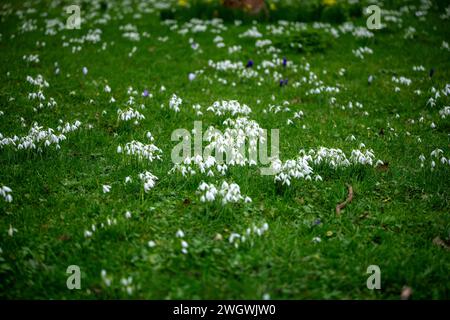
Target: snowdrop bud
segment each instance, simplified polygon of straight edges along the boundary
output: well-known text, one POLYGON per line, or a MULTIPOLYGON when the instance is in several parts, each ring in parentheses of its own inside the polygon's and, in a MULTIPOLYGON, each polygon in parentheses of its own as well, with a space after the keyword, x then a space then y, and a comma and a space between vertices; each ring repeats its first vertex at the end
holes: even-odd
POLYGON ((12 227, 12 226, 11 224, 8 230, 8 235, 12 237, 15 231, 16 233, 17 231, 17 229, 12 227))
POLYGON ((83 74, 86 75, 87 75, 88 71, 89 70, 85 67, 83 67, 82 70, 83 74))
POLYGON ((184 236, 184 232, 182 230, 178 230, 176 233, 176 237, 183 238, 184 236))

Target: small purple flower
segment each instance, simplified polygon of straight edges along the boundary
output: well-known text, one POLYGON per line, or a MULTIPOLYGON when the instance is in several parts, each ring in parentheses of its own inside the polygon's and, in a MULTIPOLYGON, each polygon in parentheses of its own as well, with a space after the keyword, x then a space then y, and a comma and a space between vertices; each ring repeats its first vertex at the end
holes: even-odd
POLYGON ((254 63, 253 64, 253 60, 249 59, 251 60, 248 60, 246 67, 247 68, 252 67, 254 63))
POLYGON ((282 63, 283 67, 286 67, 287 65, 287 60, 284 56, 283 58, 283 62, 282 63))
POLYGON ((283 79, 285 80, 281 79, 280 79, 279 83, 280 87, 285 86, 288 84, 288 79, 283 79))
POLYGON ((321 220, 320 219, 316 219, 315 221, 314 219, 313 225, 315 226, 321 224, 321 220))
POLYGON ((148 97, 149 93, 150 92, 146 89, 145 89, 142 94, 143 97, 148 97))

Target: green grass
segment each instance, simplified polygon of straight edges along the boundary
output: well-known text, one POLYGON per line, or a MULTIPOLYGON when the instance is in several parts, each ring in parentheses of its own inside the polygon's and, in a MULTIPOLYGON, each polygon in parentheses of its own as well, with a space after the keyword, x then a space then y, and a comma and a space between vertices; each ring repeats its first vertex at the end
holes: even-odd
MULTIPOLYGON (((26 134, 34 120, 45 127, 57 128, 59 119, 72 122, 77 119, 84 124, 79 131, 68 133, 59 150, 16 151, 7 146, 0 148, 0 184, 11 187, 14 200, 8 204, 0 197, 0 298, 76 299, 140 298, 147 299, 261 299, 267 292, 272 299, 398 299, 404 286, 412 287, 414 299, 449 299, 449 251, 432 243, 437 236, 448 243, 450 235, 449 166, 440 164, 430 172, 430 152, 439 147, 450 157, 449 118, 441 119, 438 113, 450 100, 442 94, 435 107, 427 106, 431 87, 441 90, 450 81, 450 52, 440 48, 443 40, 449 41, 449 21, 438 18, 444 12, 432 7, 423 22, 414 17, 415 10, 403 15, 402 28, 390 24, 369 40, 358 40, 350 34, 343 34, 337 39, 318 29, 320 51, 311 47, 299 52, 283 46, 293 37, 269 35, 264 24, 257 25, 263 36, 284 49, 279 55, 298 65, 308 62, 324 85, 343 85, 339 94, 306 95, 308 85, 296 88, 291 85, 309 73, 299 69, 297 73, 279 66, 275 69, 289 79, 289 84, 281 89, 276 81, 267 76, 259 87, 254 79, 241 80, 231 72, 218 72, 208 67, 208 60, 255 61, 255 67, 272 56, 255 47, 255 39, 238 37, 251 26, 227 24, 227 30, 221 33, 226 46, 242 45, 242 52, 229 55, 226 48, 217 49, 213 41, 216 35, 210 32, 180 35, 160 23, 158 11, 134 20, 134 11, 115 3, 108 10, 112 18, 106 25, 94 23, 94 17, 82 23, 80 30, 61 30, 54 36, 45 35, 43 12, 64 21, 63 3, 50 10, 46 1, 31 1, 35 11, 21 20, 15 15, 3 15, 0 24, 0 83, 0 132, 6 137, 26 134), (172 166, 169 153, 176 144, 169 139, 176 128, 193 129, 195 120, 203 120, 203 129, 212 124, 219 127, 226 117, 217 117, 205 109, 215 101, 233 99, 247 104, 253 109, 249 117, 266 129, 279 128, 281 160, 296 157, 299 150, 319 147, 340 148, 348 154, 362 142, 374 151, 376 158, 389 163, 387 170, 366 166, 335 170, 318 168, 323 182, 293 180, 289 187, 274 183, 273 177, 260 175, 257 167, 232 167, 225 177, 167 175, 172 166), (239 183, 242 193, 252 197, 252 204, 202 204, 196 191, 201 180, 220 183, 223 179, 239 183), (116 152, 117 146, 134 139, 144 141, 147 130, 155 136, 155 144, 163 150, 163 160, 150 163, 133 161, 116 152), (117 121, 117 108, 124 108, 129 85, 138 91, 137 104, 145 103, 144 119, 138 126, 117 121), (43 90, 46 98, 54 97, 58 107, 32 111, 37 102, 28 100, 28 93, 38 89, 25 81, 27 75, 42 74, 51 86, 43 90), (61 36, 77 39, 96 27, 102 30, 101 43, 83 44, 81 52, 71 53, 71 46, 63 48, 61 36), (245 228, 269 223, 269 231, 236 248, 227 241, 231 232, 244 233, 245 228), (81 290, 67 290, 68 265, 79 265, 82 271, 81 290), (380 265, 382 290, 367 290, 368 265, 380 265), (137 174, 147 169, 160 178, 157 185, 145 194, 137 174), (142 36, 138 43, 123 38, 119 26, 135 24, 142 36), (352 184, 355 194, 353 201, 337 216, 334 208, 347 197, 346 184, 352 184), (291 113, 262 113, 270 104, 280 104, 290 100, 291 113), (83 231, 115 217, 118 224, 97 231, 87 239, 83 231), (37 20, 40 29, 22 34, 17 28, 30 17, 37 20), (184 100, 179 114, 168 109, 168 102, 173 92, 184 100), (362 60, 355 57, 351 50, 367 45, 375 52, 362 60), (184 230, 190 253, 182 255, 180 241, 175 235, 178 229, 184 230), (411 78, 411 86, 398 85, 400 92, 394 92, 393 75, 411 78), (338 106, 360 101, 364 108, 342 109, 329 103, 331 96, 336 97, 338 106), (133 276, 134 292, 128 296, 119 279, 133 276), (306 116, 289 127, 285 122, 301 109, 306 116), (39 53, 40 63, 25 63, 22 55, 39 53), (415 39, 403 39, 405 29, 410 26, 416 27, 415 39), (100 274, 103 268, 113 280, 110 288, 105 285, 100 274), (188 40, 192 38, 201 45, 202 53, 191 50, 188 40), (203 117, 197 117, 190 106, 197 103, 202 105, 203 117), (191 83, 188 74, 200 69, 206 70, 191 83), (155 95, 152 99, 139 96, 145 88, 155 95), (413 72, 412 65, 424 65, 426 72, 413 72), (228 85, 217 83, 215 74, 228 80, 228 85), (425 168, 420 167, 419 154, 426 155, 425 168), (112 186, 111 193, 102 193, 104 183, 112 186), (45 48, 36 48, 35 41, 46 41, 45 48), (12 237, 7 234, 10 225, 18 230, 12 237), (107 82, 112 89, 111 95, 102 90, 107 82), (122 183, 127 175, 133 178, 131 185, 122 183), (61 70, 59 75, 54 74, 56 60, 61 70), (375 81, 369 86, 366 79, 373 74, 375 81), (90 70, 85 77, 81 70, 84 65, 90 70), (132 219, 125 219, 124 213, 131 210, 132 219), (147 246, 149 240, 157 242, 153 249, 147 246), (340 68, 346 68, 344 77, 337 74, 340 68), (312 243, 313 237, 321 237, 321 243, 312 243), (430 79, 428 71, 435 68, 435 75, 430 79), (103 42, 108 42, 107 50, 100 50, 103 42), (134 45, 137 53, 127 57, 134 45), (115 105, 108 102, 112 95, 116 100, 115 105), (214 239, 219 232, 224 240, 214 239), (345 139, 354 134, 356 141, 345 139), (167 42, 157 41, 166 35, 167 42), (159 92, 162 84, 168 90, 159 92), (27 125, 21 127, 21 116, 27 125)), ((85 2, 82 7, 82 15, 101 11, 85 2)), ((355 25, 365 26, 365 19, 354 20, 355 25)))

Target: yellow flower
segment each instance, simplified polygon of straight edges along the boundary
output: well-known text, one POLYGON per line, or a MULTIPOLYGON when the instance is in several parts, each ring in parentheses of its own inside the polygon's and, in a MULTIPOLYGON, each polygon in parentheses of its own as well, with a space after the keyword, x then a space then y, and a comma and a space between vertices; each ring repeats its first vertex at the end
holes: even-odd
POLYGON ((275 3, 271 2, 270 5, 270 10, 275 11, 277 9, 275 3))
POLYGON ((327 6, 332 6, 332 5, 336 4, 336 0, 323 0, 323 4, 327 6))
POLYGON ((186 0, 179 0, 178 3, 179 6, 187 6, 188 5, 188 1, 186 0))
POLYGON ((327 231, 326 234, 329 238, 330 237, 333 235, 333 232, 331 231, 327 231))

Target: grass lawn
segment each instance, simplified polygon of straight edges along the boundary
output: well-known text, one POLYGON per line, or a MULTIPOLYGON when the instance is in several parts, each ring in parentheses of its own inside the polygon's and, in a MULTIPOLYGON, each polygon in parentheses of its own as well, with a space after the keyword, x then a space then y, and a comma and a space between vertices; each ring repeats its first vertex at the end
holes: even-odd
POLYGON ((406 286, 412 289, 411 299, 449 299, 450 165, 450 10, 444 1, 380 1, 382 30, 366 30, 366 17, 349 18, 343 23, 197 20, 161 18, 161 3, 178 9, 176 2, 156 1, 82 1, 80 29, 66 29, 68 1, 0 1, 0 189, 0 220, 0 298, 14 299, 398 299, 406 286), (237 119, 245 131, 252 125, 266 130, 279 129, 279 159, 284 171, 275 175, 260 175, 260 169, 268 164, 231 163, 222 173, 216 164, 203 172, 193 163, 184 175, 175 169, 170 153, 181 142, 170 138, 175 129, 194 130, 194 121, 201 121, 203 133, 211 126, 222 131, 238 126, 237 119), (78 265, 81 271, 81 290, 69 290, 66 284, 69 265, 78 265), (368 266, 377 264, 381 272, 381 289, 367 289, 368 266), (306 161, 313 173, 300 177, 287 169, 290 160, 306 161), (227 203, 222 203, 223 181, 241 187, 227 203), (221 113, 214 102, 237 100, 242 107, 221 113), (143 143, 132 150, 152 149, 142 157, 127 154, 126 145, 134 140, 143 143), (347 198, 349 185, 353 190, 353 198, 338 215, 335 207, 347 198), (199 189, 203 182, 218 189, 215 196, 199 189), (147 171, 158 178, 141 179, 139 175, 147 171), (179 106, 173 95, 183 100, 179 106))

